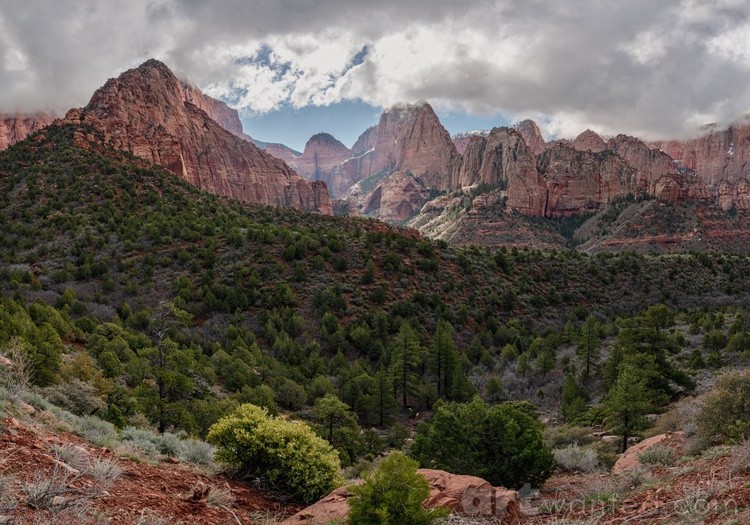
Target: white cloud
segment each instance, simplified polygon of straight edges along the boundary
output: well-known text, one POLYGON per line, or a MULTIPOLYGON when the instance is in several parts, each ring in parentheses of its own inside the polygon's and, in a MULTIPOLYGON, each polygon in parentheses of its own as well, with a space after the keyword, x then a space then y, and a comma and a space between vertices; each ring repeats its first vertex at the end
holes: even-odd
POLYGON ((378 106, 424 98, 440 108, 516 118, 534 117, 543 122, 548 133, 574 135, 587 126, 603 133, 623 131, 657 137, 689 132, 701 118, 727 122, 750 110, 750 0, 631 0, 624 2, 573 0, 552 3, 542 0, 411 0, 382 0, 376 4, 362 0, 320 0, 316 2, 248 2, 244 0, 132 0, 128 2, 74 0, 6 2, 0 8, 0 110, 55 107, 61 110, 83 103, 105 79, 152 56, 166 61, 175 71, 246 112, 264 113, 285 106, 325 105, 356 98, 378 106))

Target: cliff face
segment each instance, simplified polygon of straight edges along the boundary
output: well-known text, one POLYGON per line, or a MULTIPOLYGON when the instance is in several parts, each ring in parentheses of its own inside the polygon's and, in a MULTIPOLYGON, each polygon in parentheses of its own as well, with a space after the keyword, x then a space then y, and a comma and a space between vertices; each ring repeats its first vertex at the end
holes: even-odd
POLYGON ((536 141, 540 136, 532 131, 539 128, 526 124, 512 128, 494 128, 487 137, 474 137, 468 143, 460 165, 454 172, 452 188, 460 189, 480 184, 502 186, 507 192, 507 206, 511 209, 529 215, 556 217, 595 212, 614 200, 631 195, 645 194, 672 201, 690 198, 710 198, 705 185, 693 174, 677 168, 671 158, 662 152, 650 148, 640 140, 621 135, 606 143, 592 131, 584 132, 574 141, 557 141, 544 145, 544 149, 536 156, 521 132, 522 128, 540 150, 543 144, 536 141))
POLYGON ((457 189, 480 184, 507 187, 507 205, 512 208, 529 215, 543 215, 546 201, 546 187, 536 168, 536 158, 518 130, 507 128, 494 128, 487 137, 473 137, 469 143, 463 157, 463 161, 454 172, 452 187, 457 189))
POLYGON ((676 161, 682 167, 694 171, 708 187, 711 194, 715 196, 720 206, 726 210, 735 207, 739 209, 750 209, 750 199, 747 190, 750 185, 750 116, 724 130, 709 129, 707 133, 697 138, 683 141, 664 141, 652 143, 655 147, 659 148, 676 161))
POLYGON ((226 130, 239 137, 247 140, 251 138, 244 134, 242 125, 237 110, 231 108, 225 103, 203 94, 199 88, 185 81, 180 82, 183 93, 183 99, 202 110, 213 120, 226 130))
POLYGON ((291 164, 299 174, 310 180, 323 180, 327 185, 333 197, 339 196, 345 193, 353 183, 346 172, 340 169, 340 165, 351 157, 351 150, 328 133, 319 133, 309 139, 301 156, 295 157, 291 164))
POLYGON ((19 113, 11 114, 4 114, 0 113, 0 152, 11 145, 24 139, 29 135, 48 125, 56 118, 52 115, 45 113, 23 114, 19 113))
POLYGON ((84 120, 98 126, 114 146, 128 151, 150 162, 161 165, 173 173, 201 189, 247 202, 283 206, 332 214, 332 207, 325 184, 319 181, 311 183, 303 179, 282 161, 260 150, 253 144, 228 131, 212 119, 209 114, 193 102, 197 102, 227 118, 224 122, 241 133, 232 122, 231 111, 225 111, 221 103, 212 103, 193 88, 185 87, 163 63, 150 59, 138 68, 123 73, 119 78, 110 80, 94 94, 89 103, 83 110, 72 110, 66 118, 71 121, 84 120))
POLYGON ((603 151, 607 149, 607 145, 599 135, 591 130, 587 129, 576 137, 571 143, 572 147, 580 151, 590 151, 595 153, 603 151))
POLYGON ((519 122, 514 125, 515 128, 523 138, 531 151, 534 155, 538 155, 545 151, 546 147, 545 141, 537 124, 533 121, 528 119, 519 122))
POLYGON ((361 180, 384 170, 410 172, 426 187, 442 190, 449 190, 449 182, 453 167, 459 157, 452 140, 429 104, 422 103, 413 105, 399 105, 391 107, 382 114, 378 125, 367 130, 358 140, 352 149, 353 157, 345 163, 344 170, 357 176, 361 180))

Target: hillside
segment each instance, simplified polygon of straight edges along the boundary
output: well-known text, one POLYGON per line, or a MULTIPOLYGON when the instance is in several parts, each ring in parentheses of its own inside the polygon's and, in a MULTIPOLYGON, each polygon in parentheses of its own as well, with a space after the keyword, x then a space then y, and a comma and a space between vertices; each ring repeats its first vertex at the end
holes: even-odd
MULTIPOLYGON (((621 342, 617 334, 649 329, 661 310, 699 310, 678 314, 698 334, 720 326, 725 338, 746 330, 742 310, 750 295, 750 258, 744 255, 688 254, 663 256, 632 253, 588 255, 572 251, 458 248, 368 219, 325 216, 281 208, 245 204, 205 193, 158 167, 109 146, 95 127, 68 124, 51 126, 0 153, 0 257, 4 298, 0 299, 0 344, 6 349, 18 344, 28 352, 36 390, 79 416, 95 414, 111 424, 201 436, 223 415, 248 402, 313 422, 315 401, 334 393, 366 430, 337 443, 345 466, 376 456, 388 448, 400 448, 437 399, 467 401, 475 392, 491 402, 529 399, 549 421, 561 422, 561 392, 570 373, 578 374, 586 364, 574 349, 590 316, 604 334, 601 363, 590 385, 590 423, 604 425, 598 403, 608 387, 605 365, 621 342), (406 390, 395 383, 396 357, 406 339, 416 351, 406 390), (451 389, 442 388, 433 362, 447 334, 451 343, 451 389), (384 391, 397 393, 384 404, 375 402, 384 391)), ((662 373, 678 370, 681 377, 701 377, 738 358, 706 355, 703 365, 691 356, 702 351, 700 338, 659 329, 653 348, 665 353, 662 373)), ((684 381, 670 395, 688 394, 691 381, 684 381)), ((566 231, 562 222, 550 235, 566 231)))

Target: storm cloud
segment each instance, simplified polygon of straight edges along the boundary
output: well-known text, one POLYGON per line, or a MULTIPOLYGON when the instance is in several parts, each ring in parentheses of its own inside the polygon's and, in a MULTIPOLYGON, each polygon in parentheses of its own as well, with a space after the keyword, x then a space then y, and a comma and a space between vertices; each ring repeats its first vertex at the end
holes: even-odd
POLYGON ((535 118, 549 135, 572 136, 588 127, 605 134, 623 131, 651 138, 674 137, 692 133, 703 123, 730 123, 750 110, 750 0, 567 0, 563 3, 539 0, 409 0, 354 1, 350 0, 131 0, 127 2, 68 0, 30 0, 0 4, 0 111, 62 110, 85 104, 92 92, 108 78, 151 57, 160 58, 181 75, 247 114, 359 99, 380 108, 401 101, 427 100, 440 109, 512 119, 535 118))

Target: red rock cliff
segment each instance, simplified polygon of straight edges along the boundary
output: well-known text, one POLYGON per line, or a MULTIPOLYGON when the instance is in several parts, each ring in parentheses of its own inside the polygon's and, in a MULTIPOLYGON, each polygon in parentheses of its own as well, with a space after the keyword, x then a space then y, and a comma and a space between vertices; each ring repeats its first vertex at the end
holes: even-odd
POLYGON ((14 114, 0 114, 0 152, 11 145, 24 139, 29 135, 48 125, 56 118, 52 115, 45 113, 23 114, 18 113, 14 114))
MULTIPOLYGON (((81 119, 94 123, 116 147, 127 150, 146 160, 163 166, 171 172, 198 187, 212 193, 248 202, 289 207, 332 214, 332 207, 325 184, 319 181, 311 183, 303 179, 282 161, 260 150, 253 144, 229 132, 216 122, 202 109, 191 101, 207 104, 205 98, 198 97, 197 92, 184 86, 164 64, 155 60, 150 60, 137 68, 126 72, 116 79, 111 79, 93 95, 89 103, 80 113, 72 112, 67 118, 72 120, 81 119)), ((215 112, 222 104, 209 104, 215 112)))
POLYGON ((694 171, 708 187, 710 192, 724 209, 735 207, 742 209, 750 209, 750 196, 747 191, 750 184, 750 116, 722 131, 708 126, 708 132, 698 138, 680 141, 663 141, 652 143, 678 162, 680 166, 694 171))
POLYGON ((344 163, 343 170, 351 176, 352 180, 361 180, 384 170, 410 172, 426 187, 442 190, 448 190, 453 168, 459 157, 451 138, 428 103, 421 103, 412 105, 396 105, 382 113, 378 125, 365 131, 352 148, 353 157, 344 163))

